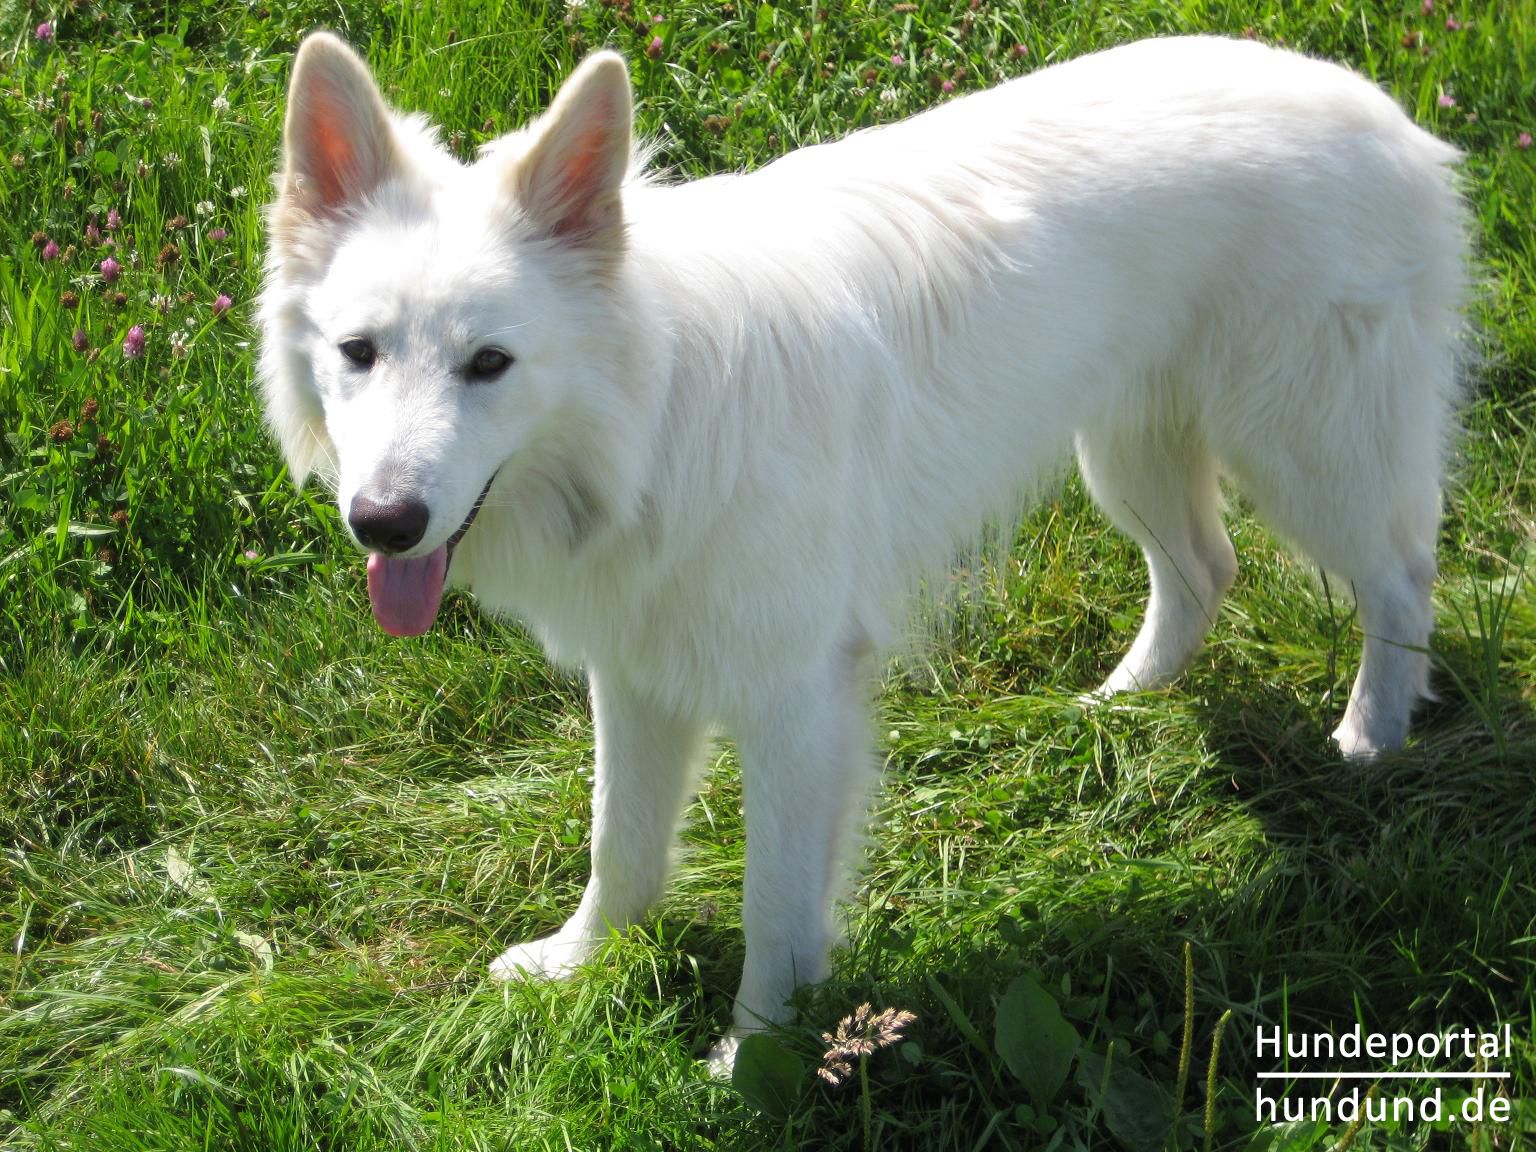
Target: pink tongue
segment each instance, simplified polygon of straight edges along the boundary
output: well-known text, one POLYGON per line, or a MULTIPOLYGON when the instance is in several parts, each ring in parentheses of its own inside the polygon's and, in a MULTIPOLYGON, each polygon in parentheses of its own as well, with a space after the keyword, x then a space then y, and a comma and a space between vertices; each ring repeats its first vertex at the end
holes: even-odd
POLYGON ((442 597, 448 559, 446 543, 426 556, 408 559, 373 553, 369 555, 367 565, 367 584, 374 617, 383 630, 394 636, 413 636, 425 633, 433 625, 442 597))

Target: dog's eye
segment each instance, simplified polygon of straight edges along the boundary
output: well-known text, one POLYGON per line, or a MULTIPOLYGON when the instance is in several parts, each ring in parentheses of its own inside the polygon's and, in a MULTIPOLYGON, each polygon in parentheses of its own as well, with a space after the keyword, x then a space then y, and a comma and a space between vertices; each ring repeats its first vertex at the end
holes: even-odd
POLYGON ((376 348, 372 342, 363 338, 352 338, 340 343, 339 349, 345 358, 354 366, 363 369, 369 369, 374 365, 376 358, 376 348))
POLYGON ((502 374, 513 362, 511 355, 501 349, 487 346, 476 353, 464 370, 468 380, 472 382, 482 382, 491 380, 502 374))

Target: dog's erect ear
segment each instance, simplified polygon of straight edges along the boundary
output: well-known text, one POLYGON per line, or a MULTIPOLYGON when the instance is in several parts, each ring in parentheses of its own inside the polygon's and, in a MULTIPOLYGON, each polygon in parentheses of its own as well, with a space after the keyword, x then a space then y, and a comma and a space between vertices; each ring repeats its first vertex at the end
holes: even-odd
POLYGON ((623 220, 620 193, 631 159, 632 105, 628 67, 618 54, 604 50, 588 56, 563 85, 550 108, 535 128, 535 138, 513 170, 513 195, 532 220, 546 233, 580 243, 613 243, 623 220))
POLYGON ((280 193, 295 206, 309 213, 333 212, 365 196, 402 166, 387 107, 364 62, 340 38, 321 31, 306 38, 297 52, 291 77, 284 133, 284 169, 280 193))

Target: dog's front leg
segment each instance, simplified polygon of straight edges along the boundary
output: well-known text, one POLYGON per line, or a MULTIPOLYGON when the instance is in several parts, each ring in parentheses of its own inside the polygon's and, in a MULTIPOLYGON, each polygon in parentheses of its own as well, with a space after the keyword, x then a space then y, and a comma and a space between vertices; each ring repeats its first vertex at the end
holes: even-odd
POLYGON ((793 685, 764 692, 736 732, 742 768, 748 838, 743 916, 747 953, 731 1031, 711 1052, 709 1062, 718 1074, 729 1072, 741 1038, 793 1015, 785 1004, 797 986, 825 978, 833 936, 832 905, 844 876, 843 863, 858 845, 870 789, 874 780, 864 683, 855 660, 833 660, 825 671, 793 685))
POLYGON ((492 977, 504 980, 527 976, 564 977, 590 958, 600 942, 639 919, 659 895, 666 880, 674 832, 704 746, 704 725, 669 714, 619 679, 593 670, 590 675, 596 742, 594 782, 591 876, 577 911, 555 935, 510 948, 490 964, 492 977))

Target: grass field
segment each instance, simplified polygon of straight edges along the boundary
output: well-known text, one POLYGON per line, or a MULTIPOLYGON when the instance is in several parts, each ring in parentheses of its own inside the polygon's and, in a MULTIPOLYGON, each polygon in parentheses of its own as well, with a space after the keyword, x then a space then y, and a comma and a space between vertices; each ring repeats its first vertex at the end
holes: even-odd
MULTIPOLYGON (((1342 4, 1148 0, 782 4, 592 0, 568 7, 463 0, 0 3, 0 573, 0 1145, 22 1149, 1078 1149, 1536 1148, 1536 600, 1526 567, 1536 522, 1536 5, 1530 0, 1342 4), (425 639, 391 641, 370 620, 362 574, 322 490, 294 493, 263 433, 252 387, 253 309, 284 85, 295 42, 311 26, 335 27, 365 50, 393 101, 432 114, 461 155, 538 111, 582 51, 611 43, 631 58, 641 126, 680 176, 756 166, 789 149, 1140 35, 1196 31, 1250 35, 1350 63, 1388 86, 1421 123, 1463 147, 1479 245, 1478 356, 1442 532, 1434 704, 1403 754, 1347 769, 1328 748, 1359 650, 1350 609, 1237 505, 1230 520, 1243 569, 1205 653, 1178 687, 1087 715, 1074 704, 1131 642, 1145 591, 1140 559, 1068 482, 1024 520, 1009 561, 977 587, 953 638, 892 675, 878 705, 889 782, 832 981, 804 994, 799 1022, 744 1058, 736 1086, 709 1080, 697 1059, 725 1024, 741 961, 739 780, 728 744, 692 810, 679 874, 653 919, 568 985, 491 985, 484 967, 506 944, 554 929, 575 904, 585 877, 591 730, 582 687, 549 670, 528 638, 455 600, 425 639), (1482 1084, 1481 1122, 1257 1124, 1254 1094, 1284 1062, 1259 1050, 1258 1030, 1383 1032, 1509 1031, 1513 1051, 1472 1061, 1417 1056, 1369 1071, 1502 1071, 1508 1079, 1440 1081, 1448 1107, 1482 1084), (916 1013, 903 1037, 827 1084, 822 1035, 864 1003, 916 1013)), ((1428 1091, 1435 1082, 1380 1081, 1375 1099, 1428 1091)))

